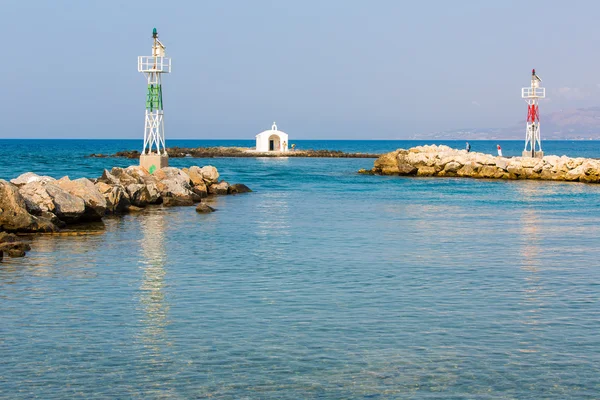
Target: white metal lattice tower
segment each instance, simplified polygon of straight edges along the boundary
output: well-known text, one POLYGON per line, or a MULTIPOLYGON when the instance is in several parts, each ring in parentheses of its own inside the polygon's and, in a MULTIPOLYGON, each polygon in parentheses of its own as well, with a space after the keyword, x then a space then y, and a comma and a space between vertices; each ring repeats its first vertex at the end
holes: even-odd
POLYGON ((523 153, 523 157, 535 157, 539 158, 543 157, 543 153, 541 145, 539 111, 539 99, 545 98, 545 88, 539 86, 541 81, 534 69, 532 71, 531 86, 522 88, 522 98, 528 103, 528 112, 526 126, 526 134, 525 147, 523 153))
MULTIPOLYGON (((144 144, 142 155, 148 155, 155 154, 161 156, 167 156, 165 144, 163 107, 162 90, 162 74, 171 72, 171 59, 165 56, 165 47, 158 38, 158 34, 155 27, 152 35, 153 39, 152 56, 138 56, 138 71, 143 73, 147 78, 148 85, 146 103, 144 137, 144 144)), ((158 168, 163 167, 160 164, 158 168)))

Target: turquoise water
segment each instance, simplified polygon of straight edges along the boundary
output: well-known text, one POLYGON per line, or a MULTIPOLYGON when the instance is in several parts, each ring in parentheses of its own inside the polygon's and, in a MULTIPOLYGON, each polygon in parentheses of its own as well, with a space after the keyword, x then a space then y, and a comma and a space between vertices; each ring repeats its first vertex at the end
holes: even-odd
MULTIPOLYGON (((6 259, 0 266, 0 398, 18 399, 109 398, 328 399, 351 398, 595 399, 600 397, 600 186, 567 183, 360 176, 354 171, 372 166, 372 159, 226 159, 205 160, 173 159, 174 166, 213 164, 229 182, 244 182, 256 191, 252 194, 216 198, 217 213, 198 215, 193 208, 151 208, 138 215, 106 220, 103 234, 75 237, 41 237, 34 239, 31 252, 24 259, 6 259)), ((68 141, 0 141, 0 177, 9 178, 31 169, 52 175, 97 176, 103 167, 129 164, 131 160, 85 159, 84 154, 121 150, 124 142, 68 141)), ((407 147, 408 142, 328 142, 321 145, 351 151, 407 147)), ((550 142, 559 154, 596 156, 598 142, 550 142)), ((505 151, 520 151, 521 142, 501 142, 505 151)))

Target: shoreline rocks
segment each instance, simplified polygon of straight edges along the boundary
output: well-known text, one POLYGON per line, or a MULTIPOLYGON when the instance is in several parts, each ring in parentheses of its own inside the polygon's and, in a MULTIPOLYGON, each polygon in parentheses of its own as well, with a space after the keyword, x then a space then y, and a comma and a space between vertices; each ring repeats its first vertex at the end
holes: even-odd
MULTIPOLYGON (((216 168, 211 166, 200 167, 194 166, 184 169, 166 167, 151 174, 140 166, 132 166, 125 168, 113 167, 111 171, 105 170, 98 179, 83 178, 72 180, 67 177, 57 179, 28 172, 8 182, 0 179, 0 259, 6 254, 12 257, 21 256, 29 249, 27 244, 22 243, 14 234, 50 233, 58 233, 67 226, 89 222, 101 221, 104 216, 121 214, 139 211, 147 206, 161 204, 168 207, 179 206, 191 206, 212 195, 225 195, 251 192, 249 188, 242 184, 229 185, 227 181, 219 180, 219 174, 216 168)), ((213 210, 202 206, 201 210, 213 210)))
POLYGON ((564 156, 546 156, 542 158, 516 157, 509 158, 480 153, 454 149, 444 145, 432 145, 430 146, 418 146, 407 150, 401 149, 380 156, 374 163, 374 167, 370 170, 360 170, 359 173, 383 175, 416 176, 459 177, 487 179, 526 179, 580 182, 589 183, 600 183, 600 160, 584 158, 571 158, 564 156))
MULTIPOLYGON (((173 147, 166 150, 170 158, 176 158, 188 157, 201 158, 232 157, 252 158, 261 157, 305 157, 328 158, 377 158, 381 154, 363 153, 347 153, 336 150, 311 150, 313 149, 289 151, 284 153, 280 152, 256 152, 253 148, 237 147, 209 147, 187 148, 173 147)), ((133 159, 138 159, 140 155, 140 151, 135 150, 131 151, 120 151, 112 155, 102 154, 92 154, 88 157, 98 158, 119 157, 133 159)))

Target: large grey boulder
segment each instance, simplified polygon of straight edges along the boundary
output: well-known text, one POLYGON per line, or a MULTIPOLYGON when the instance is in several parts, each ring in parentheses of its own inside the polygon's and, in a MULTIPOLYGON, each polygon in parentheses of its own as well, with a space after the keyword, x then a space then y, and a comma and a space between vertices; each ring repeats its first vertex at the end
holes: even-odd
POLYGON ((62 221, 66 223, 73 223, 78 221, 85 215, 85 201, 81 198, 70 193, 55 185, 46 185, 45 188, 47 194, 52 200, 54 206, 52 210, 47 210, 53 213, 62 221))
POLYGON ((52 232, 59 229, 53 223, 45 219, 36 217, 30 214, 27 210, 25 201, 23 197, 19 192, 16 186, 4 180, 0 180, 0 230, 11 232, 52 232))
POLYGON ((85 178, 82 178, 74 180, 59 180, 58 185, 63 189, 73 195, 81 198, 85 203, 85 213, 82 217, 82 219, 89 220, 100 220, 105 215, 107 206, 106 201, 104 197, 90 180, 85 178))
POLYGON ((166 205, 186 205, 200 200, 200 196, 192 191, 192 187, 190 184, 190 177, 183 171, 176 168, 169 167, 163 168, 155 172, 154 176, 158 181, 157 186, 164 199, 169 198, 175 200, 167 200, 166 205))
POLYGON ((34 215, 38 215, 45 211, 50 212, 54 212, 55 206, 52 198, 48 193, 46 189, 46 184, 41 181, 33 181, 19 187, 19 193, 23 196, 28 212, 34 215))
MULTIPOLYGON (((27 210, 33 215, 42 216, 46 213, 51 213, 44 215, 52 220, 52 216, 58 217, 58 219, 67 223, 72 223, 78 221, 83 215, 85 211, 85 205, 84 200, 67 192, 58 186, 51 184, 47 184, 40 181, 34 181, 20 187, 19 192, 24 198, 27 210)), ((56 220, 51 222, 56 224, 56 220)))
POLYGON ((24 185, 29 183, 38 182, 47 183, 56 181, 53 177, 45 176, 40 176, 32 172, 28 172, 23 174, 18 177, 11 180, 10 182, 15 185, 18 186, 24 185))

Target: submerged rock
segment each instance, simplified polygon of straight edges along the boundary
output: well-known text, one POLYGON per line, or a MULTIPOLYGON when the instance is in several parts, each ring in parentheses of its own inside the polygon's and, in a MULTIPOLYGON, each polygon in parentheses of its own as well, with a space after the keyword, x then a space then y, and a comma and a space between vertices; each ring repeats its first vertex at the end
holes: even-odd
POLYGON ((215 211, 215 209, 211 207, 204 203, 199 203, 196 208, 196 212, 201 213, 210 213, 215 211))
POLYGON ((195 202, 193 198, 189 197, 176 197, 166 196, 164 197, 163 198, 163 205, 167 207, 182 206, 191 206, 195 204, 195 202))
POLYGON ((30 245, 24 242, 20 238, 15 235, 10 233, 0 232, 0 253, 6 252, 10 257, 21 257, 25 256, 25 253, 31 249, 30 245))
POLYGON ((234 184, 228 187, 229 194, 236 194, 252 192, 250 188, 243 184, 234 184))
POLYGON ((229 184, 225 181, 221 181, 221 182, 209 185, 208 192, 209 194, 224 195, 228 194, 229 184))

